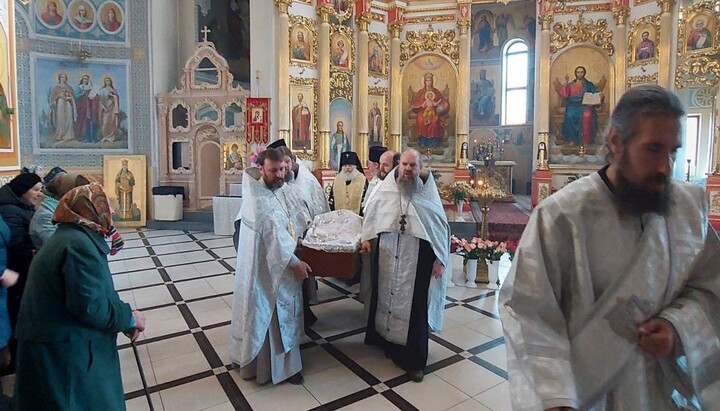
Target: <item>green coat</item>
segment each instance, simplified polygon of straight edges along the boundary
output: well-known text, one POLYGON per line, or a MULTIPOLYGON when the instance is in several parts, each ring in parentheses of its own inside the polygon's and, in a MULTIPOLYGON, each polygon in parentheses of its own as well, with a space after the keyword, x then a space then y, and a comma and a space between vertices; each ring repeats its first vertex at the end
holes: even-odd
POLYGON ((108 411, 125 410, 125 404, 116 341, 117 333, 129 330, 132 316, 130 306, 120 300, 114 288, 107 260, 108 246, 101 235, 79 225, 61 224, 54 235, 44 244, 32 262, 16 328, 16 336, 19 341, 15 389, 16 411, 86 411, 108 411))

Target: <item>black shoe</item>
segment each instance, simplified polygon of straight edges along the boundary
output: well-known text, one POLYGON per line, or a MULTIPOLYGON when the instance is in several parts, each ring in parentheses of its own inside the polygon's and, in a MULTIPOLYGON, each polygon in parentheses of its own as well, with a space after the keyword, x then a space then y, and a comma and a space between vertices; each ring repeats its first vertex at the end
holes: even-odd
POLYGON ((419 383, 422 382, 424 378, 424 374, 423 370, 417 370, 413 371, 408 371, 407 374, 413 382, 419 383))
POLYGON ((299 385, 303 384, 304 380, 304 379, 300 372, 297 373, 286 380, 289 383, 295 385, 299 385))

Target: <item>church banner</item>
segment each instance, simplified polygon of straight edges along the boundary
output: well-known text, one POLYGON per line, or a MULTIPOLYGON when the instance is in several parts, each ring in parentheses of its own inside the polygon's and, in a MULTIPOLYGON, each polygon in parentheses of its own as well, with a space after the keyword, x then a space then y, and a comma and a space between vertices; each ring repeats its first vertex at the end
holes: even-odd
POLYGON ((248 97, 246 100, 246 113, 247 117, 246 126, 246 142, 249 144, 267 144, 269 140, 269 110, 270 98, 252 98, 248 97))

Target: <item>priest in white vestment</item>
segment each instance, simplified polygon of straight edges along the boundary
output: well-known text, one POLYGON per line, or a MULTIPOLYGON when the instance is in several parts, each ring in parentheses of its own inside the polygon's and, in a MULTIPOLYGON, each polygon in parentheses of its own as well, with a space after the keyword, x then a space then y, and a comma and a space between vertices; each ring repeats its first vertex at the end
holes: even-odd
POLYGON ((259 155, 259 169, 246 169, 243 178, 243 199, 234 289, 233 308, 229 354, 232 361, 240 366, 240 375, 246 379, 254 379, 261 384, 271 381, 275 384, 286 380, 295 384, 302 383, 300 353, 299 348, 302 331, 302 282, 312 270, 294 255, 298 237, 296 222, 302 220, 294 214, 292 192, 282 189, 285 173, 282 165, 283 157, 279 150, 269 149, 259 155))
MULTIPOLYGON (((377 175, 378 183, 372 187, 369 186, 363 210, 364 214, 367 210, 367 205, 374 196, 382 181, 389 175, 394 168, 398 166, 400 155, 388 150, 382 153, 378 160, 378 166, 377 175)), ((365 304, 365 318, 369 313, 371 289, 371 261, 369 253, 362 253, 362 263, 360 285, 358 295, 358 299, 365 304)), ((376 238, 370 241, 371 248, 375 248, 376 238)))
POLYGON ((720 243, 714 230, 708 224, 708 211, 703 188, 670 179, 676 151, 681 145, 681 121, 685 113, 681 102, 673 93, 655 85, 634 87, 622 96, 611 117, 606 142, 609 166, 572 183, 541 202, 534 211, 522 237, 509 275, 501 290, 499 304, 507 348, 511 398, 514 410, 660 411, 682 409, 720 410, 720 243))
POLYGON ((371 252, 372 292, 365 343, 382 347, 387 356, 403 369, 414 382, 422 381, 427 361, 429 330, 439 331, 442 327, 446 283, 441 277, 445 271, 452 272, 449 255, 450 229, 432 174, 426 170, 420 171, 422 164, 417 150, 408 150, 402 154, 399 166, 377 187, 377 192, 367 207, 367 214, 363 223, 362 248, 364 252, 371 252), (369 242, 377 238, 377 245, 373 248, 369 242))
POLYGON ((387 148, 382 146, 370 146, 368 156, 368 170, 371 178, 368 182, 367 194, 363 200, 362 207, 364 208, 367 203, 369 195, 381 180, 379 177, 380 158, 383 153, 387 151, 387 148))

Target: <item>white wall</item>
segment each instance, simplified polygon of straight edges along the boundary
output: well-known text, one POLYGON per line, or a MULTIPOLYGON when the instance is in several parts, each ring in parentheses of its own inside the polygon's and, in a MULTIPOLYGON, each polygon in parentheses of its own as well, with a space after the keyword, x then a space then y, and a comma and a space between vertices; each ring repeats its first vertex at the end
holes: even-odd
MULTIPOLYGON (((251 97, 271 97, 270 109, 271 113, 270 142, 277 138, 278 111, 277 84, 278 69, 277 62, 277 48, 276 41, 278 41, 276 33, 277 19, 277 13, 273 1, 265 0, 250 0, 251 60, 250 74, 251 80, 251 97), (255 80, 258 75, 260 80, 255 80)), ((280 37, 282 41, 287 41, 287 36, 280 37)))

